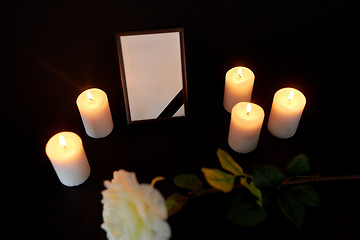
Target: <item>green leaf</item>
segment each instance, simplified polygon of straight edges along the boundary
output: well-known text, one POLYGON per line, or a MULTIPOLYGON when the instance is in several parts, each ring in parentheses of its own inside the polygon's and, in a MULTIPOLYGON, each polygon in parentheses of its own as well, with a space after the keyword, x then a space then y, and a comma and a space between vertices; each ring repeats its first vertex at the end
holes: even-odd
POLYGON ((257 188, 254 182, 254 180, 251 180, 251 181, 249 184, 246 177, 242 177, 241 179, 240 177, 240 183, 248 189, 249 191, 255 198, 256 203, 261 207, 262 207, 262 194, 260 190, 260 189, 257 188))
POLYGON ((234 175, 239 176, 243 174, 243 170, 240 165, 236 163, 232 157, 225 151, 219 148, 217 151, 217 155, 221 164, 221 165, 224 169, 229 171, 234 174, 234 175))
POLYGON ((174 184, 180 187, 185 188, 192 191, 201 191, 203 188, 203 184, 201 180, 195 175, 189 174, 180 174, 175 177, 174 178, 174 184))
POLYGON ((261 207, 253 201, 253 198, 248 193, 244 191, 240 191, 233 199, 231 204, 229 210, 227 217, 227 220, 242 226, 251 227, 259 224, 265 220, 267 216, 268 212, 265 207, 261 207))
POLYGON ((284 180, 285 176, 279 169, 273 166, 255 166, 254 169, 254 179, 255 185, 259 188, 274 188, 279 186, 282 180, 284 180))
POLYGON ((174 193, 170 195, 165 201, 168 212, 168 216, 170 216, 176 213, 181 210, 183 206, 187 203, 187 198, 184 196, 178 193, 174 193))
POLYGON ((303 154, 298 154, 300 155, 295 156, 292 160, 288 165, 286 169, 289 176, 299 176, 303 175, 309 171, 310 169, 309 161, 307 157, 303 154))
POLYGON ((300 185, 295 185, 291 186, 291 190, 293 194, 305 204, 309 206, 318 206, 320 203, 320 198, 313 187, 309 185, 303 184, 298 184, 300 185))
POLYGON ((166 207, 168 212, 170 212, 177 204, 177 202, 173 199, 166 199, 165 202, 166 207))
POLYGON ((206 179, 209 184, 209 185, 226 193, 231 191, 233 188, 235 176, 231 174, 226 173, 218 169, 214 169, 202 168, 202 172, 204 173, 206 179))
POLYGON ((292 222, 298 227, 301 227, 304 221, 305 217, 305 213, 306 209, 304 204, 296 197, 292 194, 284 191, 280 191, 277 195, 277 201, 280 208, 284 215, 292 222))

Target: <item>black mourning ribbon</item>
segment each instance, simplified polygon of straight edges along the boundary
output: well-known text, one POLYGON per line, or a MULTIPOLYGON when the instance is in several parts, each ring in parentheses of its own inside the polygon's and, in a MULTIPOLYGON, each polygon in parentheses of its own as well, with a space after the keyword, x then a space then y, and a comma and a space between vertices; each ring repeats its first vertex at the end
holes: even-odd
POLYGON ((179 92, 166 107, 160 114, 157 118, 168 118, 173 116, 181 107, 184 103, 184 91, 182 88, 179 92))

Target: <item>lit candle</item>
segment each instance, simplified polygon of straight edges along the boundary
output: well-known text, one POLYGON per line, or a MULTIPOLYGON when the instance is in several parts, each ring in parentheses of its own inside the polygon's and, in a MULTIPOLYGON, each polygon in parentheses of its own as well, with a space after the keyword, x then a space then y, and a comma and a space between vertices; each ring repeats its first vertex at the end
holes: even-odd
POLYGON ((89 177, 90 173, 90 168, 83 146, 81 138, 76 134, 72 132, 61 132, 50 138, 46 145, 45 151, 53 166, 58 177, 62 184, 69 186, 76 186, 84 182, 89 177))
POLYGON ((304 95, 298 90, 293 88, 284 88, 277 91, 274 96, 271 110, 268 123, 268 130, 275 136, 279 138, 289 138, 293 136, 296 132, 302 113, 306 103, 306 99, 304 95))
POLYGON ((92 88, 81 93, 78 97, 76 101, 87 135, 94 138, 100 138, 104 137, 108 135, 112 132, 113 128, 113 122, 107 96, 105 92, 100 89, 92 88))
POLYGON ((261 129, 265 115, 263 109, 258 105, 253 103, 245 102, 241 102, 236 104, 233 108, 231 112, 231 119, 228 138, 228 142, 231 148, 235 151, 241 153, 247 153, 252 151, 256 149, 258 142, 260 134, 261 129))
POLYGON ((252 94, 255 76, 253 72, 249 69, 245 67, 234 67, 227 72, 225 78, 225 83, 224 94, 223 105, 225 109, 229 112, 231 112, 232 107, 239 102, 250 102, 252 94))

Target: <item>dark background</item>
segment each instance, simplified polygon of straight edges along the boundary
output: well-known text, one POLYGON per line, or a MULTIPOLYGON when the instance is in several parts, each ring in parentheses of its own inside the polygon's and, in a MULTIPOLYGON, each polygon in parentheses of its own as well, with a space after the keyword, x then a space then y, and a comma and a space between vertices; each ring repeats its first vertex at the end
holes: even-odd
MULTIPOLYGON (((100 200, 104 180, 112 178, 112 172, 121 168, 136 172, 139 182, 150 182, 153 177, 165 176, 167 180, 156 184, 165 197, 176 191, 171 179, 179 173, 192 173, 201 176, 200 167, 219 167, 216 155, 217 147, 225 148, 251 174, 253 164, 272 164, 284 169, 288 161, 298 153, 304 153, 310 158, 313 172, 323 175, 338 175, 359 174, 358 139, 358 86, 360 1, 233 1, 227 0, 217 1, 89 1, 3 1, 0 6, 1 82, 0 104, 3 133, 2 158, 3 194, 6 229, 17 239, 105 239, 105 232, 100 228, 102 207, 100 200), (188 84, 189 116, 187 120, 127 125, 116 50, 115 32, 184 26, 188 84), (256 74, 252 101, 263 107, 266 115, 257 150, 248 154, 237 154, 226 145, 230 116, 222 107, 225 72, 238 64, 249 67, 256 74), (82 138, 92 171, 88 180, 78 187, 68 188, 60 183, 45 153, 45 144, 51 136, 65 130, 76 132, 82 138), (273 95, 279 89, 288 86, 295 87, 305 94, 307 102, 297 133, 293 138, 285 140, 274 138, 266 128, 273 95), (78 94, 91 87, 98 87, 107 92, 115 126, 113 132, 104 139, 92 139, 86 135, 75 102, 78 94)), ((242 228, 224 220, 231 195, 218 194, 212 197, 194 200, 179 213, 169 218, 174 239, 225 239, 234 238, 301 239, 305 238, 332 239, 359 239, 359 181, 348 181, 314 184, 322 200, 321 206, 308 209, 306 223, 299 229, 287 222, 275 207, 267 221, 255 228, 242 228)))

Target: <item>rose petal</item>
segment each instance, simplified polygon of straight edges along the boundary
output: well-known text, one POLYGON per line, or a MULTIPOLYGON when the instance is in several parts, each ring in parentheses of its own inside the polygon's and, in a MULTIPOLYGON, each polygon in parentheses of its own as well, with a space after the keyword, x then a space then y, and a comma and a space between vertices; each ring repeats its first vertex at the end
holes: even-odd
POLYGON ((165 221, 158 218, 155 218, 154 220, 153 227, 156 233, 155 237, 154 235, 154 240, 165 240, 170 238, 171 236, 171 229, 168 223, 165 221))
POLYGON ((143 196, 146 202, 149 206, 152 211, 160 218, 163 219, 167 219, 167 211, 164 197, 163 197, 159 191, 148 184, 140 184, 139 189, 143 196))
POLYGON ((138 184, 135 173, 122 170, 115 172, 112 181, 103 181, 106 188, 102 193, 103 197, 102 201, 103 205, 103 216, 104 222, 101 226, 106 232, 109 240, 154 240, 152 239, 166 240, 170 238, 171 234, 171 230, 169 224, 165 221, 161 219, 167 219, 167 212, 164 198, 159 191, 148 184, 138 184))
POLYGON ((128 190, 126 191, 132 192, 133 190, 137 190, 139 184, 136 178, 136 176, 134 172, 128 172, 125 170, 120 170, 116 172, 114 172, 114 181, 121 184, 122 185, 128 190))

